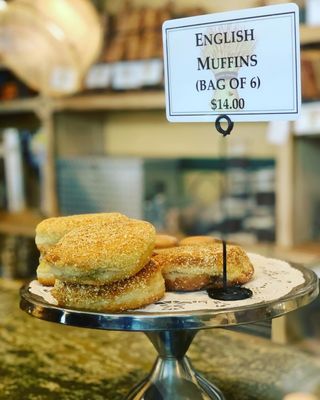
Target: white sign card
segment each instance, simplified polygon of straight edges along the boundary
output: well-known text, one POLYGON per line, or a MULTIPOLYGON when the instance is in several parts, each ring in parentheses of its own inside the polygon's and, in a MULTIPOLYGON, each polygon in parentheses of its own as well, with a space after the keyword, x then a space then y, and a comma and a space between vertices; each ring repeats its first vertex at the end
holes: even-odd
POLYGON ((299 15, 297 4, 290 3, 281 5, 270 6, 166 21, 163 25, 163 33, 165 72, 166 105, 167 119, 172 122, 214 122, 219 115, 228 115, 232 121, 267 121, 279 119, 293 120, 298 118, 301 105, 300 60, 299 15))

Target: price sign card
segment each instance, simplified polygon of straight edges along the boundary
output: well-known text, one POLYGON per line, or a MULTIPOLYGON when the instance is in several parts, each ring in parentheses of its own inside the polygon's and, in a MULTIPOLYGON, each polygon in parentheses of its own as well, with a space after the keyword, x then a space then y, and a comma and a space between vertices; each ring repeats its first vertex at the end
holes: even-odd
POLYGON ((215 121, 218 115, 226 114, 234 121, 267 121, 279 119, 293 120, 298 118, 301 102, 300 63, 299 17, 297 4, 288 4, 272 6, 165 21, 163 27, 163 34, 165 69, 166 109, 168 120, 172 122, 206 122, 215 121))

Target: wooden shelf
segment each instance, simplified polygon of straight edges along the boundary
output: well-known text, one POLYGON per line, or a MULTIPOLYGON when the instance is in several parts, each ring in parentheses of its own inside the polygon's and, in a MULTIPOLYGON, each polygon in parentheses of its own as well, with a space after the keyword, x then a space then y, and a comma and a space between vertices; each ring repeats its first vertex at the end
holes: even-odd
POLYGON ((261 254, 267 257, 282 259, 287 261, 292 262, 298 263, 308 267, 312 267, 320 264, 320 242, 314 241, 292 246, 293 247, 288 247, 278 246, 274 244, 262 243, 258 243, 254 245, 248 246, 243 246, 247 249, 245 250, 256 253, 261 254))
POLYGON ((320 26, 316 26, 300 25, 300 43, 303 45, 315 43, 320 43, 320 26))
POLYGON ((295 136, 309 136, 318 137, 320 134, 320 101, 315 101, 317 102, 303 103, 301 109, 301 113, 298 119, 293 124, 294 128, 294 132, 293 132, 295 136))
POLYGON ((20 99, 9 101, 1 101, 0 104, 0 114, 16 114, 33 113, 37 113, 37 112, 40 108, 42 101, 39 97, 35 97, 33 98, 20 99))
POLYGON ((133 92, 98 94, 80 95, 58 99, 44 99, 39 97, 0 102, 0 114, 14 114, 33 113, 40 114, 42 110, 46 107, 53 112, 68 110, 73 111, 86 111, 131 110, 156 110, 165 108, 165 100, 164 91, 160 91, 133 92))
POLYGON ((30 237, 35 237, 35 227, 43 218, 34 212, 30 211, 25 211, 18 213, 10 213, 4 212, 0 213, 0 232, 6 234, 18 235, 30 237))
POLYGON ((309 242, 303 243, 294 247, 295 250, 301 252, 301 253, 305 253, 312 254, 320 258, 320 241, 311 241, 313 242, 309 242))
MULTIPOLYGON (((45 104, 54 112, 66 110, 80 111, 137 110, 156 110, 165 108, 165 100, 164 91, 160 90, 149 91, 138 91, 96 94, 78 95, 70 97, 58 99, 43 99, 40 96, 28 99, 21 99, 9 101, 0 101, 0 114, 13 114, 33 112, 39 113, 45 104)), ((300 39, 302 45, 313 43, 320 43, 320 26, 316 26, 300 25, 300 39)))
POLYGON ((164 109, 165 105, 165 99, 164 92, 159 90, 160 91, 144 91, 118 93, 96 94, 82 95, 66 98, 53 100, 52 105, 54 111, 72 110, 77 111, 122 110, 147 110, 164 109))

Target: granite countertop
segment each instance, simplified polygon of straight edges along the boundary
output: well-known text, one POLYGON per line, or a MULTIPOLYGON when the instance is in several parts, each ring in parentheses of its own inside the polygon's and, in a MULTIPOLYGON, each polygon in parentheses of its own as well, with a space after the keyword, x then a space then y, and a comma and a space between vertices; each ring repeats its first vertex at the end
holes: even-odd
MULTIPOLYGON (((44 399, 53 400, 100 400, 104 399, 117 400, 123 399, 130 389, 149 372, 157 354, 143 333, 115 332, 82 329, 64 326, 35 319, 19 310, 18 283, 0 282, 0 400, 40 400, 44 399)), ((276 345, 264 339, 221 329, 211 329, 199 332, 189 350, 188 354, 193 364, 205 377, 218 385, 225 394, 228 400, 280 400, 287 392, 300 391, 312 392, 320 396, 320 360, 299 351, 293 347, 276 345)))

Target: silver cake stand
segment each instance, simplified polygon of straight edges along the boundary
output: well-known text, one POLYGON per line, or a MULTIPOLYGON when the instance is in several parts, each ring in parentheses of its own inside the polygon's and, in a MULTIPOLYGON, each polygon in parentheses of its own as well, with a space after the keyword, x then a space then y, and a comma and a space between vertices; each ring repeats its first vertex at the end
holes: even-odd
POLYGON ((198 331, 202 329, 224 327, 255 322, 266 319, 271 319, 294 310, 311 302, 318 294, 319 289, 317 276, 310 270, 297 266, 293 266, 303 273, 305 282, 295 288, 285 296, 273 301, 256 304, 252 306, 239 306, 235 300, 233 308, 185 312, 167 312, 155 313, 134 311, 122 313, 104 313, 90 312, 64 308, 52 305, 44 301, 44 299, 30 292, 28 284, 21 289, 21 309, 34 317, 48 321, 79 327, 108 330, 141 331, 145 333, 159 354, 149 375, 132 390, 126 399, 131 400, 203 400, 212 399, 225 400, 223 393, 212 383, 207 380, 194 370, 189 360, 185 355, 193 339, 198 331))

